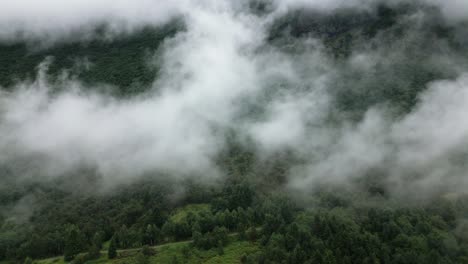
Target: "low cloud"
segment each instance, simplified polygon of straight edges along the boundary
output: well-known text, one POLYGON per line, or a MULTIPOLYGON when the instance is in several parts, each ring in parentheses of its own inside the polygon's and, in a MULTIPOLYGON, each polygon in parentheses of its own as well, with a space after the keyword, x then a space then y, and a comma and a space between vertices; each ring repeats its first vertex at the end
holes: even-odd
POLYGON ((180 15, 190 9, 189 1, 162 1, 140 0, 132 1, 122 0, 112 1, 108 0, 88 1, 73 0, 69 1, 49 0, 40 1, 21 0, 2 3, 0 11, 0 41, 30 40, 51 42, 75 38, 77 34, 82 38, 89 37, 97 25, 107 25, 109 33, 121 33, 130 32, 136 28, 147 25, 158 25, 166 22, 176 15, 180 15))
POLYGON ((3 92, 1 100, 1 135, 0 146, 4 151, 0 157, 5 162, 12 158, 37 159, 44 174, 59 175, 84 164, 97 167, 99 172, 108 177, 126 177, 156 170, 181 174, 216 174, 212 161, 222 142, 222 135, 217 135, 216 128, 231 121, 236 108, 231 101, 254 89, 256 84, 254 62, 248 56, 249 50, 257 45, 255 27, 248 24, 251 18, 234 18, 227 6, 220 5, 217 12, 200 7, 192 10, 187 19, 189 29, 168 42, 162 60, 164 65, 161 76, 154 84, 154 90, 133 99, 121 100, 97 93, 89 92, 93 88, 84 89, 78 80, 67 79, 58 84, 47 81, 47 64, 43 64, 35 81, 20 83, 9 92, 3 92), (65 91, 57 94, 50 93, 57 85, 65 91))
MULTIPOLYGON (((336 7, 357 6, 365 8, 371 5, 370 1, 288 1, 276 4, 276 12, 259 15, 245 8, 244 2, 206 0, 192 1, 73 1, 65 3, 49 0, 39 3, 21 0, 6 5, 0 12, 0 40, 14 41, 47 38, 60 39, 77 30, 82 32, 99 24, 106 23, 117 33, 131 32, 136 27, 160 24, 179 14, 186 24, 186 30, 165 41, 158 53, 161 70, 149 91, 129 99, 116 98, 89 87, 72 76, 58 81, 49 81, 47 62, 42 65, 35 81, 24 80, 0 93, 0 162, 7 164, 13 161, 31 174, 58 176, 84 166, 94 167, 110 183, 155 171, 184 176, 203 175, 208 179, 222 174, 214 161, 224 146, 227 131, 232 130, 251 141, 260 156, 266 159, 286 149, 301 157, 292 167, 287 179, 291 187, 304 190, 320 182, 347 183, 376 169, 386 176, 394 192, 419 190, 431 192, 441 188, 445 190, 461 190, 467 186, 465 159, 468 140, 468 124, 464 117, 468 103, 468 75, 461 74, 455 79, 433 81, 430 77, 446 71, 455 76, 467 70, 458 52, 444 40, 426 43, 433 32, 427 31, 418 11, 406 16, 392 29, 397 32, 401 26, 412 29, 399 39, 390 41, 384 36, 391 30, 386 28, 375 34, 374 39, 360 42, 374 49, 367 51, 351 46, 351 54, 345 58, 333 58, 324 40, 311 34, 299 39, 290 38, 287 46, 276 45, 268 40, 269 26, 286 9, 304 6, 330 12, 336 7), (413 60, 406 57, 418 41, 430 46, 426 49, 438 54, 413 60), (406 100, 417 85, 421 91, 415 92, 417 103, 405 111, 397 110, 395 94, 406 100), (355 105, 365 109, 358 113, 345 108, 341 102, 347 95, 355 105), (368 98, 375 95, 390 97, 372 101, 368 98), (410 74, 404 71, 410 66, 419 67, 410 74), (385 90, 393 85, 403 89, 385 90), (426 75, 416 71, 428 71, 426 75), (416 74, 419 80, 411 79, 416 74)), ((456 7, 446 2, 441 8, 446 15, 455 18, 457 14, 446 11, 456 7)))
POLYGON ((309 150, 311 156, 319 154, 315 162, 293 168, 293 175, 297 176, 292 182, 293 188, 310 188, 315 183, 321 182, 342 184, 347 183, 376 169, 380 170, 382 174, 387 175, 387 180, 392 183, 393 192, 402 192, 411 193, 415 196, 422 196, 432 193, 443 192, 449 190, 462 192, 468 182, 466 175, 467 169, 464 161, 467 157, 468 131, 468 124, 465 120, 468 102, 468 75, 464 74, 456 80, 437 81, 428 85, 428 89, 420 95, 418 104, 410 113, 401 118, 394 118, 388 109, 374 108, 368 110, 362 121, 353 125, 344 125, 339 129, 333 142, 325 147, 326 151, 317 152, 315 148, 309 150))

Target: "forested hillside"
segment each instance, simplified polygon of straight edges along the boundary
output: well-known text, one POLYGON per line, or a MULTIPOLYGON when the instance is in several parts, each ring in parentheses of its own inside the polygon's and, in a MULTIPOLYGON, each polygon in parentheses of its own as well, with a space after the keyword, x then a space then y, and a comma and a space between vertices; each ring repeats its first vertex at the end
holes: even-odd
POLYGON ((149 3, 138 1, 128 8, 85 14, 93 22, 52 14, 51 21, 63 19, 63 26, 46 20, 48 9, 38 9, 38 21, 11 13, 12 20, 0 20, 0 263, 11 263, 344 263, 468 263, 467 123, 468 89, 468 18, 436 1, 376 1, 322 4, 297 1, 202 1, 149 3))

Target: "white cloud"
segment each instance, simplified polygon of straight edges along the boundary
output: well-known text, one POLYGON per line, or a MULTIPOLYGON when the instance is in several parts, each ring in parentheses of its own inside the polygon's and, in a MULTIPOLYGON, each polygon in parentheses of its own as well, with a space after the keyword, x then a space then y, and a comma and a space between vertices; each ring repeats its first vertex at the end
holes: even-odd
MULTIPOLYGON (((464 117, 468 110, 468 77, 461 77, 456 81, 435 82, 422 96, 420 104, 408 115, 396 120, 385 109, 376 107, 369 109, 361 122, 356 123, 343 117, 333 122, 327 119, 333 111, 330 82, 343 71, 327 59, 317 41, 310 40, 300 44, 305 46, 303 52, 293 55, 281 52, 265 44, 265 27, 271 17, 260 17, 236 10, 237 6, 232 1, 202 0, 160 1, 140 0, 60 1, 54 0, 34 1, 21 0, 4 3, 0 11, 0 39, 14 39, 13 35, 22 31, 27 38, 65 37, 74 30, 84 30, 102 22, 113 24, 117 32, 125 32, 141 25, 162 23, 176 14, 183 14, 188 29, 166 42, 162 50, 161 77, 154 82, 154 91, 132 99, 115 99, 102 94, 86 92, 77 81, 69 80, 64 82, 65 92, 51 95, 50 90, 55 85, 47 82, 41 72, 35 83, 20 83, 10 92, 2 92, 0 101, 0 160, 38 158, 44 174, 57 175, 85 164, 96 167, 108 179, 131 176, 154 170, 174 172, 178 174, 217 174, 212 162, 222 146, 224 139, 220 129, 233 126, 252 139, 266 156, 284 148, 292 148, 302 155, 305 162, 293 175, 292 184, 303 188, 323 179, 336 182, 346 182, 370 169, 383 167, 397 181, 412 173, 424 175, 421 186, 436 186, 435 182, 450 178, 449 185, 464 187, 468 183, 464 176, 466 169, 449 158, 463 152, 468 140, 468 123, 464 117), (260 93, 269 99, 261 102, 265 114, 259 119, 239 119, 238 113, 244 111, 244 98, 258 98, 260 93), (280 83, 287 87, 281 90, 280 83)), ((280 9, 303 4, 327 11, 342 5, 360 5, 363 1, 310 1, 290 0, 280 4, 280 9)), ((361 53, 351 58, 351 64, 364 69, 373 68, 377 61, 383 61, 387 57, 361 53)))
POLYGON ((428 2, 436 5, 440 7, 444 15, 451 20, 466 20, 468 17, 468 1, 462 0, 427 0, 428 2))
POLYGON ((154 83, 156 91, 131 100, 118 100, 94 93, 84 92, 79 83, 74 81, 65 81, 66 92, 55 95, 49 93, 52 85, 44 79, 44 66, 35 83, 24 83, 17 86, 12 93, 4 93, 1 99, 0 132, 0 147, 9 151, 1 155, 4 161, 14 155, 21 157, 39 155, 46 160, 43 165, 47 173, 56 175, 84 164, 96 165, 101 173, 108 177, 136 175, 153 170, 176 172, 180 174, 201 173, 216 173, 212 163, 214 154, 220 149, 223 139, 215 134, 215 128, 231 121, 236 110, 233 101, 256 88, 255 61, 250 58, 249 51, 258 45, 259 29, 252 17, 234 17, 226 3, 219 2, 208 7, 196 6, 187 14, 188 30, 168 42, 164 49, 162 77, 154 83))

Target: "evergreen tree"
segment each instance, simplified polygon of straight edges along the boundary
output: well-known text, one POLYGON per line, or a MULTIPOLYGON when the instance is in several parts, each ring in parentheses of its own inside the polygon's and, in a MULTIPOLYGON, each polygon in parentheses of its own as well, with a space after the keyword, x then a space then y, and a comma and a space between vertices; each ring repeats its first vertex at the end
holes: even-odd
POLYGON ((100 250, 102 249, 103 239, 103 234, 100 232, 96 232, 93 237, 92 241, 92 245, 99 249, 100 250))
POLYGON ((87 258, 90 259, 96 259, 100 257, 100 250, 98 246, 94 244, 89 248, 87 255, 87 258))
POLYGON ((69 261, 73 259, 84 247, 85 243, 85 239, 83 234, 81 232, 76 226, 73 225, 69 227, 65 243, 64 257, 65 261, 69 261))
POLYGON ((145 230, 144 237, 144 241, 147 244, 152 245, 156 245, 159 241, 161 236, 161 232, 159 228, 154 225, 150 225, 152 224, 148 225, 147 226, 145 230))
POLYGON ((99 232, 97 232, 93 237, 91 246, 89 247, 87 257, 89 259, 96 259, 100 257, 100 251, 102 247, 102 234, 99 232))
POLYGON ((117 238, 116 242, 118 242, 118 246, 121 248, 127 248, 130 246, 129 231, 126 225, 123 225, 117 233, 117 238))
POLYGON ((113 237, 110 242, 110 244, 108 250, 108 258, 111 259, 115 259, 113 258, 117 257, 117 252, 115 238, 113 237))

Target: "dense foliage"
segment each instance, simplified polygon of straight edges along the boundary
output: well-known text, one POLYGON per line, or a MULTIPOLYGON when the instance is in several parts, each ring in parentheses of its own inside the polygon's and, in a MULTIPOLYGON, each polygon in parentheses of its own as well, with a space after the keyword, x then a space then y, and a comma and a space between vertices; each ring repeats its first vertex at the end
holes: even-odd
POLYGON ((59 77, 64 73, 70 74, 81 81, 90 84, 105 84, 114 86, 114 95, 127 97, 145 91, 157 76, 158 70, 158 65, 152 64, 150 59, 154 50, 158 49, 164 40, 174 36, 177 32, 183 30, 183 24, 179 20, 175 20, 162 27, 156 28, 148 27, 130 35, 114 37, 110 39, 102 38, 78 41, 72 41, 64 44, 48 46, 41 49, 35 50, 27 43, 22 42, 8 44, 0 43, 0 87, 11 88, 18 80, 33 79, 37 71, 36 66, 50 58, 52 62, 49 69, 51 76, 59 77))
MULTIPOLYGON (((256 156, 254 149, 248 149, 227 134, 226 149, 218 155, 217 165, 223 177, 214 183, 182 179, 158 173, 143 176, 134 181, 111 187, 106 186, 95 171, 83 169, 72 175, 42 181, 16 180, 11 164, 0 164, 2 183, 0 190, 0 261, 32 263, 33 259, 61 256, 67 261, 81 263, 98 258, 105 252, 109 259, 122 258, 122 249, 142 248, 136 258, 136 263, 148 263, 154 247, 172 242, 187 241, 190 245, 173 257, 172 263, 184 263, 193 252, 215 250, 220 256, 232 240, 247 241, 254 250, 245 253, 239 261, 248 263, 468 263, 468 197, 461 195, 434 195, 433 200, 408 204, 389 196, 378 180, 365 178, 346 188, 318 188, 305 198, 288 193, 285 183, 289 167, 296 161, 293 153, 283 151, 265 161, 256 156)), ((401 111, 410 111, 416 102, 418 93, 432 80, 453 77, 456 73, 432 61, 440 55, 465 63, 467 58, 454 58, 456 53, 466 52, 466 46, 457 41, 456 30, 438 20, 441 16, 436 10, 417 27, 407 29, 398 17, 410 14, 414 9, 404 4, 393 9, 385 6, 379 7, 374 15, 345 10, 329 15, 306 10, 292 11, 272 24, 268 38, 271 45, 293 55, 303 47, 293 45, 302 38, 313 36, 321 40, 330 59, 342 73, 334 80, 337 110, 360 116, 369 106, 389 102, 401 111), (346 64, 352 50, 367 49, 379 55, 385 50, 393 50, 391 45, 398 46, 398 59, 376 66, 371 74, 346 64), (419 29, 423 39, 413 40, 410 36, 419 29), (361 88, 351 91, 348 86, 361 88)), ((116 87, 115 94, 123 97, 135 95, 147 89, 158 73, 158 68, 145 60, 151 50, 157 50, 165 39, 172 37, 183 28, 179 20, 160 28, 146 28, 135 34, 111 40, 102 39, 56 45, 44 49, 32 50, 24 43, 0 44, 0 85, 4 90, 13 89, 17 80, 33 78, 37 65, 50 56, 54 57, 49 70, 51 78, 58 78, 64 71, 89 84, 104 83, 116 87)), ((267 12, 268 6, 258 2, 258 13, 267 12)))
POLYGON ((122 249, 158 245, 173 241, 192 240, 192 247, 203 250, 216 249, 220 253, 229 242, 228 236, 233 233, 238 239, 259 243, 260 250, 242 257, 243 263, 465 263, 468 259, 468 238, 466 234, 467 226, 458 220, 468 215, 468 197, 441 198, 424 205, 403 207, 384 200, 381 196, 368 193, 359 197, 346 192, 340 194, 325 192, 317 194, 315 199, 306 206, 301 205, 285 194, 260 194, 253 191, 252 186, 243 181, 236 183, 226 183, 224 187, 212 189, 191 184, 192 192, 208 192, 212 198, 201 201, 208 205, 181 215, 177 209, 189 203, 190 195, 176 202, 168 200, 167 188, 159 189, 157 181, 149 181, 122 188, 102 196, 83 198, 75 195, 44 190, 40 191, 48 204, 35 211, 29 223, 19 224, 6 219, 2 222, 0 251, 2 259, 14 259, 21 260, 29 257, 36 259, 63 254, 66 261, 76 258, 80 252, 88 252, 85 257, 99 257, 102 241, 110 241, 108 252, 109 258, 119 257, 115 249, 122 249), (380 206, 376 207, 365 201, 380 201, 380 206), (237 198, 241 195, 252 197, 239 202, 237 198))
POLYGON ((323 42, 323 50, 332 58, 339 72, 332 86, 335 91, 338 109, 359 115, 373 105, 389 103, 399 111, 409 112, 417 101, 419 93, 425 89, 428 83, 435 80, 455 78, 458 72, 448 64, 444 63, 442 58, 450 58, 449 61, 466 65, 466 57, 456 54, 466 54, 468 48, 462 35, 466 25, 447 22, 438 9, 423 6, 415 0, 413 4, 408 2, 390 6, 379 3, 375 12, 351 9, 340 9, 332 13, 325 13, 307 9, 294 10, 274 22, 269 32, 269 41, 274 45, 292 54, 299 53, 306 48, 299 44, 304 39, 313 37, 323 42), (351 58, 360 54, 387 58, 366 69, 356 67, 351 58), (410 18, 416 16, 423 9, 425 14, 413 22, 410 18))

